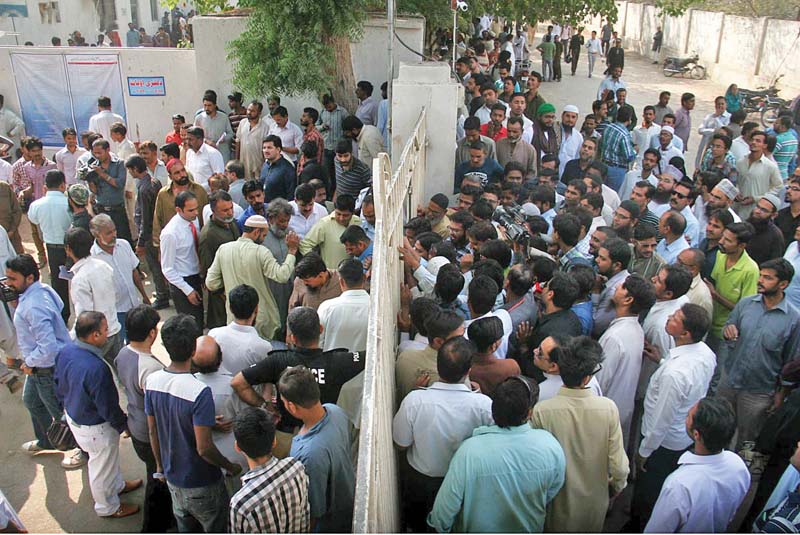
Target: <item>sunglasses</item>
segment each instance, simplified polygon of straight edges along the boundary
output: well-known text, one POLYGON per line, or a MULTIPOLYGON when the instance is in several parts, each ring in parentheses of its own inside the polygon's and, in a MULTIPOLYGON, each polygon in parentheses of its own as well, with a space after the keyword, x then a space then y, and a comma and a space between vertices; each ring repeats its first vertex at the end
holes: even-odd
POLYGON ((536 401, 534 398, 533 390, 530 384, 526 379, 519 375, 514 376, 510 376, 502 382, 517 381, 521 383, 525 386, 528 394, 528 406, 529 408, 533 407, 536 401))
POLYGON ((680 199, 685 199, 689 197, 689 195, 683 194, 676 192, 672 191, 671 195, 680 199))

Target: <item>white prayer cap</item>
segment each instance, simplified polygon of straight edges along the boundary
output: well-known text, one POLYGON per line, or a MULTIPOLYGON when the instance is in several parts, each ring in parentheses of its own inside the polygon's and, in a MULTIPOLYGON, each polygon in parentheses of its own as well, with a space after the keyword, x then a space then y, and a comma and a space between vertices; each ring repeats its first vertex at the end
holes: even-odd
POLYGON ((739 193, 738 189, 729 179, 725 178, 718 183, 716 187, 719 188, 722 193, 731 200, 735 199, 739 193))
POLYGON ((579 110, 577 106, 570 104, 565 106, 564 105, 563 112, 569 112, 579 114, 579 110))
POLYGON ((541 215, 540 209, 536 205, 532 203, 528 202, 529 203, 525 203, 520 207, 524 214, 529 217, 541 215))
POLYGON ((665 131, 669 133, 674 136, 674 129, 673 127, 668 125, 665 125, 661 127, 661 131, 665 131))
POLYGON ((244 226, 252 228, 269 228, 269 224, 267 220, 263 216, 257 215, 251 215, 245 222, 244 226))

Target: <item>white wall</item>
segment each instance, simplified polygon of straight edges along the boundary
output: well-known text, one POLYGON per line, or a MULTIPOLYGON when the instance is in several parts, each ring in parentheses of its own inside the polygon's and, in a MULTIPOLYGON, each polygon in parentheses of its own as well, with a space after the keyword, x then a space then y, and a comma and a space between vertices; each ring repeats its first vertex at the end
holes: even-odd
POLYGON ((724 85, 736 83, 741 87, 754 88, 767 85, 780 74, 785 75, 778 86, 782 91, 781 97, 792 100, 800 91, 800 39, 795 39, 800 33, 800 22, 728 15, 723 13, 689 9, 681 17, 662 16, 654 6, 621 1, 618 5, 621 16, 627 8, 628 16, 623 37, 625 47, 638 52, 649 52, 656 26, 661 25, 664 31, 662 56, 673 55, 684 57, 696 53, 700 55, 700 63, 705 67, 710 78, 724 85), (637 19, 630 16, 644 8, 644 15, 637 19))
MULTIPOLYGON (((227 58, 229 41, 240 34, 246 27, 246 17, 231 17, 205 16, 193 18, 193 29, 197 62, 197 80, 202 90, 211 89, 216 91, 224 108, 228 105, 224 98, 234 89, 232 82, 232 64, 227 58)), ((386 80, 388 69, 388 42, 385 18, 371 16, 365 23, 363 36, 360 42, 350 44, 355 80, 369 80, 375 88, 375 94, 379 96, 379 87, 386 80)), ((420 17, 400 17, 397 22, 397 32, 401 39, 411 47, 422 51, 424 39, 424 19, 420 17)), ((290 120, 297 122, 304 107, 310 106, 320 109, 321 105, 315 95, 306 94, 289 97, 281 96, 281 102, 289 111, 290 120)), ((395 73, 399 70, 400 61, 416 61, 420 59, 395 41, 395 73)), ((266 95, 244 95, 247 99, 258 98, 266 105, 266 95)))
MULTIPOLYGON (((159 144, 163 143, 165 135, 171 130, 171 114, 182 113, 188 118, 193 117, 202 96, 202 89, 198 86, 194 62, 195 55, 194 50, 142 48, 107 48, 103 52, 118 55, 123 85, 123 91, 130 139, 137 141, 137 127, 140 140, 150 139, 159 144), (127 76, 165 76, 166 97, 130 97, 127 92, 127 76)), ((20 115, 18 94, 12 73, 10 55, 16 51, 34 52, 45 54, 95 54, 98 48, 62 48, 0 47, 0 94, 5 95, 5 106, 20 115)))
MULTIPOLYGON (((26 0, 29 17, 15 18, 14 22, 8 17, 0 17, 0 31, 9 32, 15 31, 21 34, 17 37, 6 35, 0 38, 0 46, 11 46, 22 45, 27 41, 31 41, 37 46, 50 46, 52 36, 61 37, 63 46, 67 46, 67 36, 78 29, 89 44, 95 42, 98 34, 99 21, 93 0, 56 0, 59 6, 60 23, 53 17, 52 24, 47 17, 42 23, 37 0, 26 0)), ((138 26, 144 27, 149 35, 156 33, 162 15, 167 9, 159 1, 156 20, 151 17, 150 0, 138 0, 138 26)), ((125 44, 125 33, 128 29, 128 23, 132 21, 130 0, 115 0, 118 29, 123 45, 125 44)), ((182 0, 178 5, 185 13, 192 9, 192 4, 182 0)))

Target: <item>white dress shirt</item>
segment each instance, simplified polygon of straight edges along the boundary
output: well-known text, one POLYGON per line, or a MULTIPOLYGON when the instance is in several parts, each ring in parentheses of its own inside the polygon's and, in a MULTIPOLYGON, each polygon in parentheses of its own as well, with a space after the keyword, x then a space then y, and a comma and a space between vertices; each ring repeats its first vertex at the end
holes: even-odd
POLYGON ((495 352, 496 359, 505 359, 508 351, 508 342, 510 337, 513 332, 513 323, 510 314, 505 309, 498 309, 489 312, 479 317, 464 322, 464 326, 465 330, 464 337, 468 339, 467 330, 470 324, 480 319, 491 317, 496 317, 500 318, 503 326, 503 336, 501 340, 501 344, 495 352))
POLYGON ((398 355, 404 351, 409 350, 420 350, 425 349, 429 345, 429 341, 427 337, 417 333, 413 339, 408 339, 408 333, 401 333, 401 343, 399 344, 397 353, 398 355))
POLYGON ((653 123, 647 128, 643 125, 637 126, 632 132, 632 136, 633 142, 637 150, 637 158, 636 160, 640 168, 644 153, 650 146, 651 139, 656 138, 659 136, 661 129, 660 125, 653 123))
POLYGON ((683 453, 678 461, 678 468, 668 476, 663 485, 644 533, 724 533, 746 495, 750 485, 750 474, 743 460, 733 452, 724 450, 718 454, 701 456, 690 452, 683 453))
POLYGON ((409 448, 407 454, 408 462, 414 470, 431 477, 444 477, 453 455, 464 440, 470 437, 476 427, 493 424, 491 409, 492 401, 487 395, 471 391, 465 384, 450 384, 436 381, 429 388, 411 391, 403 400, 393 422, 393 441, 401 447, 409 448))
POLYGON ((670 205, 669 202, 661 204, 657 203, 653 200, 648 202, 648 209, 656 215, 659 219, 664 213, 670 209, 670 205))
POLYGON ((685 236, 681 236, 670 244, 667 243, 666 238, 662 238, 656 246, 656 253, 668 264, 676 264, 679 254, 685 250, 691 248, 685 236))
POLYGON ((91 256, 78 260, 69 271, 74 275, 70 282, 69 294, 74 308, 75 318, 85 311, 97 311, 103 313, 106 318, 108 326, 108 337, 120 332, 121 326, 117 318, 116 295, 113 270, 106 262, 97 258, 91 256))
POLYGON ((642 358, 644 343, 644 332, 636 316, 628 316, 614 319, 599 340, 604 356, 603 367, 595 376, 606 396, 614 401, 618 408, 623 435, 623 441, 627 444, 630 427, 635 401, 635 396, 642 365, 642 358))
POLYGON ((262 361, 273 348, 271 344, 259 336, 255 327, 242 325, 232 322, 226 326, 211 329, 208 333, 218 344, 223 354, 222 366, 233 375, 245 369, 262 361))
MULTIPOLYGON (((557 395, 559 390, 563 385, 563 381, 560 375, 555 375, 544 373, 543 374, 546 380, 539 384, 539 397, 538 402, 553 398, 557 395)), ((591 390, 596 396, 603 396, 603 391, 596 377, 592 377, 586 387, 591 390)))
POLYGON ((737 162, 750 154, 750 148, 748 142, 741 136, 739 136, 733 140, 730 151, 737 162))
POLYGON ((686 227, 684 231, 684 235, 691 246, 695 247, 699 246, 700 237, 699 227, 699 223, 692 210, 691 206, 687 205, 680 213, 683 215, 686 221, 686 227))
POLYGON ((123 117, 114 113, 110 110, 103 110, 90 117, 88 129, 102 135, 103 139, 107 140, 110 146, 110 150, 115 153, 117 153, 118 143, 112 140, 110 134, 110 129, 113 124, 119 122, 125 124, 123 117))
POLYGON ((608 206, 612 212, 616 210, 619 206, 621 202, 620 197, 616 191, 609 187, 604 184, 603 183, 601 191, 603 198, 604 202, 604 206, 608 206))
MULTIPOLYGON (((643 323, 644 336, 647 342, 655 346, 662 357, 668 357, 671 349, 676 346, 673 337, 666 332, 666 324, 668 317, 683 305, 689 302, 688 297, 684 295, 677 299, 665 301, 657 301, 649 311, 643 323)), ((650 378, 656 368, 656 364, 645 358, 642 365, 637 393, 637 399, 643 399, 650 378)))
POLYGON ((361 289, 346 290, 338 297, 324 301, 318 308, 318 313, 323 330, 320 337, 320 345, 324 351, 340 348, 345 348, 352 352, 365 351, 367 343, 368 321, 370 313, 370 296, 365 290, 361 289))
MULTIPOLYGON (((209 223, 211 219, 212 214, 211 203, 204 205, 202 212, 202 217, 204 226, 209 223)), ((244 209, 236 203, 234 201, 233 206, 233 214, 235 219, 238 220, 240 216, 244 213, 244 209)))
POLYGON ((57 168, 65 175, 67 186, 77 182, 77 177, 76 179, 78 158, 89 151, 79 146, 77 146, 74 152, 70 152, 65 146, 56 153, 54 158, 57 168))
POLYGON ((222 153, 204 142, 199 151, 196 152, 192 149, 188 149, 186 153, 186 168, 193 175, 194 181, 201 185, 208 191, 208 180, 213 174, 220 173, 224 173, 224 161, 222 153))
POLYGON ((650 379, 644 402, 644 411, 642 423, 642 440, 639 447, 639 454, 647 459, 660 446, 675 451, 682 451, 692 445, 692 440, 686 432, 685 421, 691 407, 705 396, 716 366, 716 356, 704 342, 700 342, 676 347, 670 350, 669 358, 663 361, 650 379))
POLYGON ((315 203, 312 211, 308 218, 304 217, 301 212, 295 200, 289 202, 293 209, 293 214, 290 219, 289 228, 295 232, 302 240, 305 236, 317 222, 328 215, 327 209, 319 203, 315 203))
POLYGON ((625 178, 618 195, 622 200, 629 200, 633 189, 638 182, 642 180, 646 180, 656 188, 658 180, 654 173, 651 172, 647 178, 642 178, 642 168, 637 168, 626 173, 625 178))
POLYGON ((199 239, 200 231, 197 219, 190 223, 177 213, 167 224, 161 232, 160 237, 160 248, 162 272, 167 280, 182 291, 188 296, 194 291, 193 287, 185 281, 184 277, 200 274, 198 251, 190 225, 194 225, 199 239))
POLYGON ((103 261, 113 269, 116 303, 116 311, 121 314, 128 311, 143 302, 133 280, 133 272, 140 263, 127 240, 117 239, 114 247, 113 254, 108 254, 95 242, 91 249, 91 255, 103 261))
MULTIPOLYGON (((275 123, 270 126, 269 135, 276 135, 281 138, 283 148, 295 148, 300 149, 303 142, 304 135, 302 129, 297 125, 288 120, 286 125, 282 128, 275 123)), ((298 154, 290 154, 284 151, 282 156, 294 163, 297 162, 298 154)))
POLYGON ((593 334, 596 338, 602 335, 616 317, 616 312, 613 304, 612 299, 616 292, 618 287, 624 283, 630 274, 626 268, 619 272, 608 279, 605 284, 605 288, 599 293, 592 293, 591 297, 593 304, 593 334))
MULTIPOLYGON (((205 374, 201 373, 194 373, 193 376, 200 382, 209 387, 213 398, 215 415, 221 415, 224 421, 229 421, 234 419, 239 408, 243 408, 243 404, 235 393, 230 384, 234 376, 222 367, 215 372, 205 374)), ((233 433, 212 430, 212 440, 221 454, 230 461, 240 465, 245 470, 249 469, 246 459, 243 454, 236 451, 235 446, 235 438, 233 433)))

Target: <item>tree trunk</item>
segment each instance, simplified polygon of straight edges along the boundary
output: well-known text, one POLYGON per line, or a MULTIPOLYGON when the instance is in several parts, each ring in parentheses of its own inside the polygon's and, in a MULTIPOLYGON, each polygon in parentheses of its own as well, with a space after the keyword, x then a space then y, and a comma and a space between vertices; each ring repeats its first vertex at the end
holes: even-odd
POLYGON ((334 51, 334 62, 329 68, 333 82, 331 89, 331 93, 337 103, 343 106, 349 113, 354 114, 358 106, 358 100, 355 94, 356 82, 354 73, 349 39, 346 37, 330 37, 326 39, 334 51))

